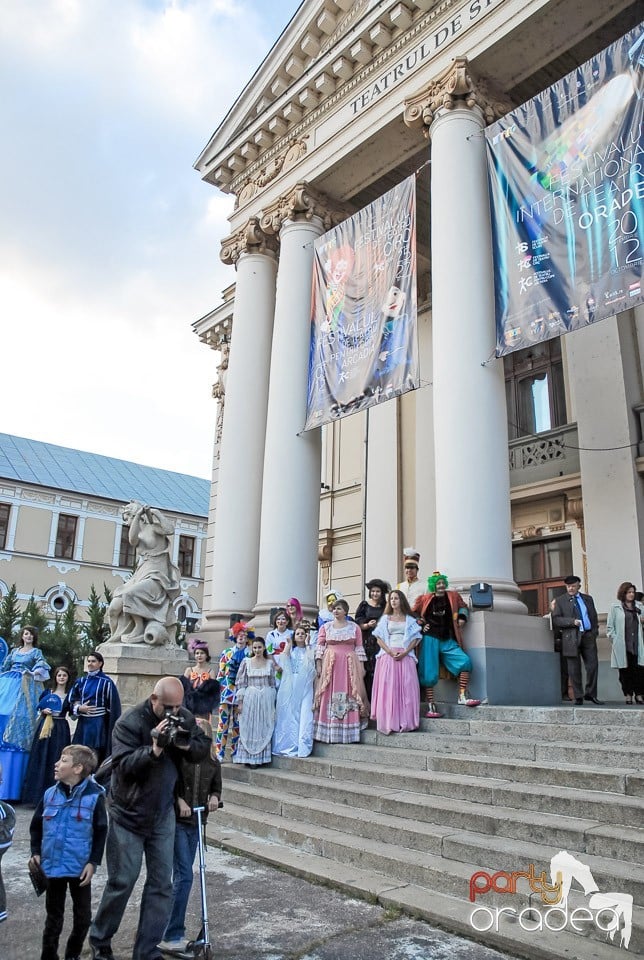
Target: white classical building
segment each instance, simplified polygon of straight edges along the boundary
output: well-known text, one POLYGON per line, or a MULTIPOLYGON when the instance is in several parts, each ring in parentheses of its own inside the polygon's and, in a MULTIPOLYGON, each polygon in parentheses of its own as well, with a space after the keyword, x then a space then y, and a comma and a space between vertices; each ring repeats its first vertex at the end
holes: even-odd
MULTIPOLYGON (((273 606, 294 595, 311 609, 331 582, 355 605, 369 576, 401 580, 402 547, 413 543, 421 553, 421 577, 440 567, 460 590, 481 579, 494 586, 494 611, 474 614, 466 638, 474 662, 473 693, 497 703, 559 702, 558 666, 543 616, 567 573, 578 573, 604 615, 621 581, 642 582, 642 441, 644 310, 640 308, 490 363, 495 341, 490 217, 483 127, 553 83, 641 21, 641 3, 614 0, 305 0, 201 153, 195 165, 203 179, 236 199, 228 236, 222 239, 221 258, 235 269, 221 305, 193 325, 198 335, 214 349, 223 349, 219 385, 220 411, 213 477, 204 605, 207 624, 220 637, 231 613, 255 614, 260 624, 273 606), (417 178, 420 389, 328 427, 303 433, 307 385, 313 243, 318 236, 413 172, 417 178)), ((600 696, 618 692, 603 643, 600 696)))

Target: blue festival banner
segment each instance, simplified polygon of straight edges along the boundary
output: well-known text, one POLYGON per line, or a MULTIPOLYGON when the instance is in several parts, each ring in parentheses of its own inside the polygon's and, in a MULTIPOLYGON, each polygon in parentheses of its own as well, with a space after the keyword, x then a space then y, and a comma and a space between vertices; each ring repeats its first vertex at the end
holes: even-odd
POLYGON ((494 258, 497 357, 622 312, 644 301, 642 277, 644 258, 644 23, 555 84, 486 129, 494 258))
POLYGON ((311 337, 306 422, 305 431, 359 411, 418 387, 419 375, 417 336, 415 185, 415 177, 411 176, 315 242, 311 318, 311 337))

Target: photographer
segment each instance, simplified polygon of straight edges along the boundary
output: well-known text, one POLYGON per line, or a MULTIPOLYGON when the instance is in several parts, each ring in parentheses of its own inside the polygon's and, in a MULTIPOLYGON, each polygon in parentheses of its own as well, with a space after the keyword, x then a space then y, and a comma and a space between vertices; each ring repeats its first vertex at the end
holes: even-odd
POLYGON ((182 707, 183 688, 177 677, 165 677, 157 683, 149 699, 126 712, 118 721, 113 732, 112 773, 110 799, 110 821, 107 842, 107 862, 108 880, 90 932, 90 943, 94 960, 114 960, 110 942, 118 928, 141 869, 143 854, 146 862, 146 880, 142 895, 138 930, 132 953, 133 960, 160 960, 161 955, 157 945, 162 938, 169 914, 172 895, 171 876, 175 827, 174 798, 179 766, 182 759, 195 763, 200 762, 209 752, 210 742, 189 712, 182 707))

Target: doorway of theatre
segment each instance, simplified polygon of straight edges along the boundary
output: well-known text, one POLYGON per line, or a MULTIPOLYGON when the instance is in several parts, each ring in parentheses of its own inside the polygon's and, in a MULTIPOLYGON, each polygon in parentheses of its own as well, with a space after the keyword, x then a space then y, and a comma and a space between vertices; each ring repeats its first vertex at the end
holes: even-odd
POLYGON ((550 605, 553 599, 565 592, 564 578, 572 574, 573 570, 571 538, 568 534, 560 537, 552 537, 525 541, 513 545, 513 566, 514 578, 521 590, 521 600, 526 604, 529 614, 535 616, 545 616, 550 613, 550 605))

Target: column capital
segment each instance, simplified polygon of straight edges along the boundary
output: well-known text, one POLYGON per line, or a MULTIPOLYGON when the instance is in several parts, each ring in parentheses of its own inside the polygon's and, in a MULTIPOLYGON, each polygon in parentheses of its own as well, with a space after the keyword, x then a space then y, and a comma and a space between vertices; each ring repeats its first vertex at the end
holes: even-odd
POLYGON ((440 110, 451 110, 457 107, 480 108, 485 124, 490 124, 513 108, 513 103, 505 94, 496 89, 490 80, 475 73, 466 58, 456 58, 451 65, 431 81, 425 89, 415 96, 405 101, 403 118, 406 125, 411 128, 422 128, 425 136, 429 138, 431 125, 440 110))
POLYGON ((251 217, 244 226, 234 233, 225 238, 221 242, 220 258, 225 265, 235 265, 243 253, 260 253, 273 256, 277 251, 277 239, 269 234, 262 228, 259 217, 251 217))
POLYGON ((285 194, 279 197, 264 209, 260 217, 261 229, 271 235, 278 235, 285 221, 310 221, 316 217, 320 219, 326 231, 348 217, 354 212, 347 204, 334 200, 305 182, 300 182, 285 194))

